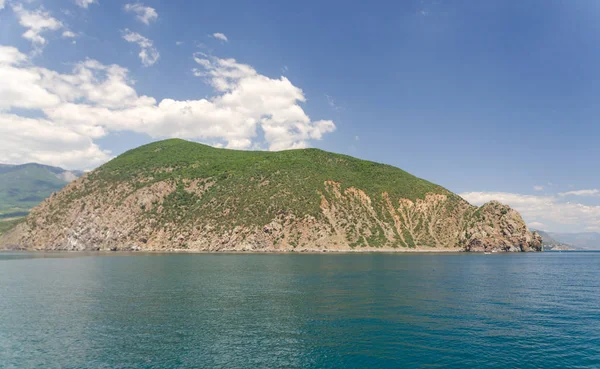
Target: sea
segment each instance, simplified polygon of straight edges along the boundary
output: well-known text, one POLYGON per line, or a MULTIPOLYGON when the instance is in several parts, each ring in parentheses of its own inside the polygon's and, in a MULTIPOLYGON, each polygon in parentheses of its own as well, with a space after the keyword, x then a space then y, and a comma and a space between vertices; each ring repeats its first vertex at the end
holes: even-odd
POLYGON ((600 252, 548 252, 520 254, 417 253, 287 254, 0 253, 0 368, 600 368, 600 252))

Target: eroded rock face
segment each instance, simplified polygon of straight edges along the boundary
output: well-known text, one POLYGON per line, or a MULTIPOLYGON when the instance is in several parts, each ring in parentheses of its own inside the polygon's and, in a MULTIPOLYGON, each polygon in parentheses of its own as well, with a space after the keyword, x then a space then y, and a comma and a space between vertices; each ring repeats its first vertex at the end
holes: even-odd
MULTIPOLYGON (((369 196, 359 188, 344 188, 343 183, 325 180, 322 187, 315 190, 314 203, 317 213, 298 213, 293 209, 273 209, 270 220, 263 224, 245 223, 236 218, 235 197, 207 200, 205 194, 214 186, 218 186, 218 180, 210 178, 179 182, 173 180, 155 182, 146 186, 138 186, 123 182, 106 188, 83 177, 45 201, 33 211, 26 221, 0 239, 0 247, 9 248, 44 250, 154 250, 241 251, 327 251, 362 250, 366 251, 419 249, 424 250, 487 251, 537 251, 541 249, 541 237, 529 231, 519 214, 507 206, 492 201, 477 209, 455 195, 431 193, 415 201, 391 198, 385 191, 378 196, 369 196), (205 216, 198 217, 186 206, 166 211, 165 201, 172 201, 178 185, 192 198, 192 203, 203 208, 205 216)), ((277 196, 294 196, 288 191, 282 190, 277 196)), ((265 181, 257 181, 256 186, 269 186, 265 181)), ((150 180, 137 179, 140 184, 150 180)))
POLYGON ((510 252, 523 251, 541 251, 542 247, 542 238, 535 232, 530 232, 527 228, 519 213, 509 207, 494 201, 485 204, 474 212, 461 240, 464 243, 466 251, 488 252, 491 251, 510 252))

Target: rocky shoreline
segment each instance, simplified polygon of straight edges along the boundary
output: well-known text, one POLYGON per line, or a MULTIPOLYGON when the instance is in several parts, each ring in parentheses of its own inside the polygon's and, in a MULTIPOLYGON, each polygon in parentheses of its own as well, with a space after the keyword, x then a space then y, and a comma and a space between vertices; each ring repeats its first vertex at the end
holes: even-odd
MULTIPOLYGON (((266 250, 247 250, 227 249, 215 251, 205 250, 195 250, 171 248, 172 249, 119 249, 83 250, 41 249, 16 249, 5 248, 5 249, 0 249, 0 253, 14 252, 31 253, 90 254, 121 255, 130 254, 283 254, 322 254, 326 253, 333 254, 357 254, 382 253, 397 254, 404 253, 417 254, 421 253, 425 254, 436 253, 470 253, 481 254, 485 251, 467 251, 463 249, 455 248, 451 249, 447 248, 443 249, 419 248, 408 249, 402 248, 390 248, 348 249, 308 249, 276 250, 272 249, 266 250)), ((510 251, 494 251, 493 253, 501 254, 514 253, 510 251)))

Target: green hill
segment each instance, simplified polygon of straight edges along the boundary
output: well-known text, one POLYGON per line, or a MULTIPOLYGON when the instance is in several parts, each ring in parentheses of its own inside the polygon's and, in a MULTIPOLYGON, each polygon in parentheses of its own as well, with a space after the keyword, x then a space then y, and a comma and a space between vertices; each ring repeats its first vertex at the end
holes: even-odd
POLYGON ((24 224, 3 241, 5 245, 24 248, 58 249, 193 250, 221 251, 232 250, 275 251, 305 250, 398 249, 413 248, 517 251, 535 249, 539 246, 537 236, 530 233, 518 213, 500 203, 490 203, 477 208, 440 186, 414 176, 398 168, 314 149, 306 149, 275 152, 243 151, 220 149, 176 139, 152 143, 124 153, 56 194, 35 209, 24 224))
POLYGON ((58 191, 70 182, 80 176, 82 172, 72 172, 59 168, 31 163, 22 165, 0 165, 0 218, 9 218, 26 215, 31 209, 36 206, 45 199, 52 193, 58 191))
MULTIPOLYGON (((167 199, 166 207, 179 210, 183 207, 197 216, 204 216, 206 211, 212 210, 196 203, 196 199, 190 192, 185 190, 185 183, 199 178, 220 183, 204 195, 203 203, 222 198, 235 198, 235 207, 238 221, 260 224, 268 221, 275 211, 293 209, 301 213, 315 216, 320 213, 319 202, 309 201, 317 197, 316 189, 322 188, 325 181, 341 182, 343 191, 350 187, 359 188, 370 196, 380 197, 385 191, 392 197, 414 200, 423 199, 427 193, 438 193, 447 195, 456 202, 460 198, 445 189, 392 166, 362 160, 317 149, 304 149, 275 152, 227 150, 177 139, 173 139, 147 145, 130 151, 109 162, 90 175, 90 180, 107 187, 115 183, 143 178, 156 182, 167 180, 175 180, 179 186, 167 199), (284 191, 289 191, 293 196, 277 196, 284 191), (256 183, 269 183, 262 186, 256 183)), ((136 187, 147 186, 149 182, 135 183, 136 187)))

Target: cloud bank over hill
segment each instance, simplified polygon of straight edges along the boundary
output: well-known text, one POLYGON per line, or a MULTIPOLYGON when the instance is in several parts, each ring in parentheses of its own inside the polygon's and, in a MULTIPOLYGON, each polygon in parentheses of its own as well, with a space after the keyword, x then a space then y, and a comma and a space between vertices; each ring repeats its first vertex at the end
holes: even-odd
POLYGON ((200 54, 194 56, 197 66, 193 71, 194 75, 214 88, 214 97, 195 100, 177 100, 168 98, 158 101, 152 97, 138 94, 126 68, 118 65, 108 65, 89 59, 76 63, 71 73, 65 74, 37 66, 31 58, 12 46, 0 46, 0 77, 4 82, 0 87, 0 157, 2 161, 15 163, 33 161, 71 168, 87 168, 96 166, 110 159, 111 153, 101 148, 93 141, 116 131, 130 131, 146 134, 152 137, 175 137, 216 142, 220 146, 241 149, 257 147, 273 150, 307 147, 309 140, 319 140, 336 128, 332 120, 312 120, 300 105, 306 101, 303 91, 285 77, 271 78, 259 73, 252 67, 232 59, 226 59, 200 54), (22 114, 23 109, 34 114, 22 114))

